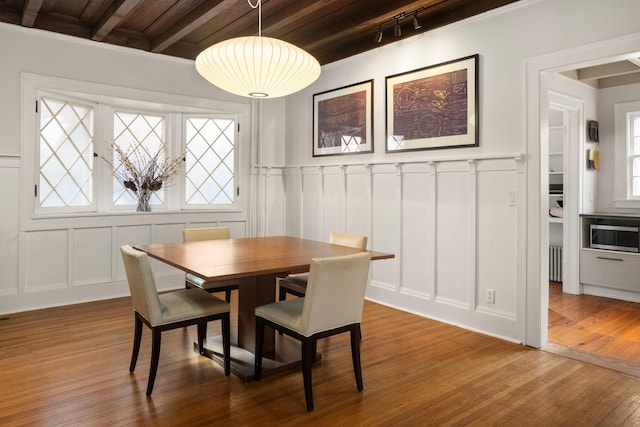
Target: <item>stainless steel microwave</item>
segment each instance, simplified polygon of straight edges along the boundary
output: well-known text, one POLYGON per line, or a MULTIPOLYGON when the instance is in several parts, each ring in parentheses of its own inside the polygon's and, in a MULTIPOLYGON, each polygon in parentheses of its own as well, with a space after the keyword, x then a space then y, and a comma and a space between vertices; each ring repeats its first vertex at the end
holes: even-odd
POLYGON ((608 225, 596 224, 591 224, 590 229, 590 247, 598 249, 612 250, 638 253, 640 250, 640 227, 636 226, 608 225))

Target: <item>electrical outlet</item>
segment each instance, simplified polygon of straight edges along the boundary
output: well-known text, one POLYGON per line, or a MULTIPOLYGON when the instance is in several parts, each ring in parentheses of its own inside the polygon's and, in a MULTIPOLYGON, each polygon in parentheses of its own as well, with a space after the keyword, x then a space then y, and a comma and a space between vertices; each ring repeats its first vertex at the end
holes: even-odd
POLYGON ((486 302, 490 304, 494 304, 495 302, 495 290, 493 289, 487 289, 486 292, 486 302))

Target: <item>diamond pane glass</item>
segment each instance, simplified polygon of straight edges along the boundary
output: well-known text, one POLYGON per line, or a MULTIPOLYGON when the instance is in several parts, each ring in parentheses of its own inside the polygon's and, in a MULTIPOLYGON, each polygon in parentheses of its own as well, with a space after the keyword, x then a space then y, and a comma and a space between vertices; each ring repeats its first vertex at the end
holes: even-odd
MULTIPOLYGON (((165 132, 165 117, 138 113, 122 112, 114 112, 114 143, 124 151, 129 153, 129 159, 135 159, 137 155, 141 161, 147 161, 160 151, 160 158, 164 160, 165 132)), ((118 206, 137 205, 137 198, 134 192, 124 187, 123 183, 113 178, 113 203, 118 206)), ((153 192, 150 201, 150 205, 159 205, 164 203, 165 195, 164 188, 153 192)), ((123 168, 115 152, 113 152, 113 164, 116 169, 123 168)), ((139 169, 144 169, 144 165, 140 165, 139 169)))
POLYGON ((234 202, 234 181, 235 121, 230 119, 191 117, 187 117, 185 122, 186 136, 186 175, 185 198, 187 204, 230 204, 234 202))
POLYGON ((88 206, 93 203, 93 107, 62 100, 43 97, 41 101, 40 120, 40 127, 39 202, 41 207, 61 207, 88 206))

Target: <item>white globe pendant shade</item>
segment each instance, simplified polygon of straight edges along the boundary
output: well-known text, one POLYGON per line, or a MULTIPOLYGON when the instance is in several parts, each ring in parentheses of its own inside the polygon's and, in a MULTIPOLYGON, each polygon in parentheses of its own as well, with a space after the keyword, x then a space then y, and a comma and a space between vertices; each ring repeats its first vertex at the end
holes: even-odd
POLYGON ((315 81, 320 76, 320 65, 316 59, 299 47, 278 39, 267 37, 248 36, 230 39, 211 46, 200 53, 196 59, 196 69, 203 77, 216 86, 224 90, 237 95, 249 97, 266 97, 273 98, 288 95, 303 89, 315 81))

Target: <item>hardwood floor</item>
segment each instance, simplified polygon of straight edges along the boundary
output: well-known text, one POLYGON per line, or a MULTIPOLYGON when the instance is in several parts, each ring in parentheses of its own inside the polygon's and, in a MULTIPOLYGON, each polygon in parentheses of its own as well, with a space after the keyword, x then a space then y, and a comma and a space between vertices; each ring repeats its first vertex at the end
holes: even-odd
POLYGON ((640 376, 640 304, 636 303, 587 295, 574 295, 562 293, 562 284, 551 282, 549 290, 549 342, 593 356, 590 360, 596 364, 599 359, 603 363, 611 363, 612 368, 640 376))
MULTIPOLYGON (((362 352, 364 392, 356 392, 347 335, 328 338, 318 344, 324 358, 313 369, 315 412, 306 413, 301 373, 297 372, 268 377, 259 382, 244 383, 233 377, 225 377, 221 367, 191 351, 196 328, 170 331, 164 334, 157 380, 152 398, 145 397, 150 351, 150 333, 145 327, 137 370, 131 375, 128 370, 133 333, 133 317, 128 298, 14 314, 0 322, 0 426, 125 426, 144 425, 173 426, 228 425, 238 426, 303 425, 345 426, 550 425, 631 425, 640 422, 640 380, 617 372, 457 328, 369 302, 364 308, 362 352)), ((219 327, 213 322, 210 334, 219 327)))

